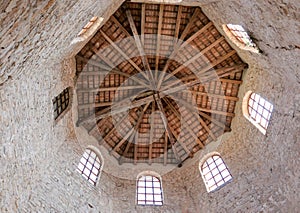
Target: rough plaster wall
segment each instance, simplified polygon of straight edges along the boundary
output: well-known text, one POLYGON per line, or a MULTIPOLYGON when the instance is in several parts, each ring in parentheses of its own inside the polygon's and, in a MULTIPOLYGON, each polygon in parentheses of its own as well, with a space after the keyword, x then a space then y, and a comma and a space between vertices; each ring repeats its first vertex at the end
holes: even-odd
POLYGON ((232 125, 232 132, 223 137, 221 145, 217 149, 221 154, 233 175, 233 181, 219 191, 212 193, 206 193, 198 169, 197 163, 190 167, 185 169, 183 173, 190 173, 188 180, 186 181, 189 193, 193 194, 196 212, 298 212, 300 208, 299 184, 300 176, 299 164, 300 136, 300 107, 299 103, 300 91, 300 51, 299 47, 300 41, 300 1, 220 1, 211 5, 203 6, 204 11, 219 26, 226 23, 241 24, 248 29, 258 46, 262 50, 262 54, 258 54, 239 51, 244 60, 251 64, 248 70, 244 75, 243 82, 239 95, 240 100, 236 108, 236 116, 232 125), (262 134, 249 122, 242 115, 242 99, 247 90, 252 90, 273 103, 274 109, 266 137, 262 134))
MULTIPOLYGON (((232 132, 222 138, 222 144, 217 149, 222 155, 234 178, 227 186, 214 193, 207 193, 200 176, 197 161, 163 176, 164 206, 155 208, 135 206, 135 181, 122 179, 103 172, 99 184, 94 188, 84 181, 75 170, 78 160, 87 144, 79 144, 74 134, 71 110, 56 125, 53 120, 52 98, 69 86, 73 86, 72 60, 61 61, 73 49, 68 45, 93 14, 101 16, 110 2, 98 1, 99 8, 90 1, 59 1, 37 2, 13 1, 1 5, 1 84, 11 75, 11 79, 0 87, 0 125, 1 140, 0 161, 1 166, 0 175, 0 200, 1 212, 150 212, 296 212, 299 208, 299 151, 300 113, 299 30, 299 1, 224 1, 203 5, 203 10, 220 28, 223 23, 243 24, 251 33, 263 53, 259 55, 252 53, 240 51, 240 56, 251 65, 244 77, 244 81, 239 96, 241 100, 246 91, 252 90, 260 94, 275 105, 267 136, 263 135, 241 115, 241 102, 237 104, 236 117, 232 125, 232 132)), ((208 151, 202 150, 200 157, 208 151)))

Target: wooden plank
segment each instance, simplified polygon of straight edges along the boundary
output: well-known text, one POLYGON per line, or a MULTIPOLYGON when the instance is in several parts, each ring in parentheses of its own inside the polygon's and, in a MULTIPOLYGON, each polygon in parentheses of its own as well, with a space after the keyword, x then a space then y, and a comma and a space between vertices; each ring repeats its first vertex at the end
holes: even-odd
POLYGON ((121 30, 127 37, 131 37, 130 33, 126 30, 120 22, 113 16, 110 17, 110 18, 121 30))
POLYGON ((130 26, 134 36, 135 42, 136 45, 139 51, 140 56, 142 60, 142 61, 145 71, 149 71, 147 72, 150 73, 152 87, 154 87, 154 78, 152 73, 151 70, 147 57, 145 53, 144 48, 139 36, 135 23, 131 14, 130 10, 126 10, 127 19, 128 19, 130 26))
POLYGON ((117 87, 103 87, 89 88, 77 89, 77 93, 94 92, 101 92, 114 91, 118 92, 117 91, 129 90, 133 90, 138 89, 145 88, 144 86, 140 85, 132 85, 126 86, 121 85, 117 87))
POLYGON ((215 41, 207 47, 188 60, 181 65, 177 68, 171 72, 172 73, 168 75, 162 80, 166 80, 170 78, 170 77, 175 75, 180 71, 185 68, 190 64, 192 63, 201 57, 205 57, 204 54, 211 50, 211 49, 217 45, 225 39, 224 37, 221 37, 215 41))
POLYGON ((137 145, 138 141, 138 138, 139 134, 135 134, 135 138, 134 149, 134 165, 138 164, 137 163, 137 155, 138 143, 137 145))
POLYGON ((160 5, 159 16, 158 26, 157 39, 156 55, 155 60, 155 77, 154 75, 155 80, 157 80, 158 74, 159 59, 160 55, 161 36, 162 24, 163 20, 164 6, 163 4, 160 5))
MULTIPOLYGON (((177 118, 178 119, 180 120, 184 128, 188 130, 188 131, 191 135, 196 141, 198 145, 202 148, 204 147, 204 145, 193 131, 187 123, 184 118, 185 117, 181 117, 179 113, 173 105, 169 102, 167 98, 164 99, 164 100, 167 104, 171 110, 177 118)), ((190 152, 190 150, 188 150, 188 155, 190 152)))
MULTIPOLYGON (((222 128, 224 128, 224 130, 230 130, 230 128, 225 125, 226 124, 220 122, 215 119, 212 119, 212 117, 208 115, 203 112, 199 111, 195 106, 186 101, 182 100, 178 99, 180 100, 176 100, 176 101, 181 102, 182 105, 187 109, 191 110, 192 112, 196 112, 193 110, 197 110, 195 115, 197 115, 197 113, 204 118, 211 121, 212 122, 218 126, 222 128)), ((202 117, 201 119, 203 120, 202 117)))
POLYGON ((180 27, 181 21, 182 11, 182 7, 180 4, 178 7, 177 19, 176 20, 175 32, 174 37, 177 38, 178 38, 179 34, 180 27))
POLYGON ((141 42, 143 46, 145 42, 144 43, 145 35, 145 4, 142 4, 141 20, 141 42))
POLYGON ((111 67, 101 63, 102 62, 97 61, 93 59, 87 59, 80 56, 76 55, 76 60, 80 60, 79 61, 87 63, 88 65, 92 65, 100 68, 107 71, 112 69, 111 68, 111 67))
POLYGON ((221 77, 225 77, 229 74, 239 72, 243 70, 248 65, 244 64, 236 64, 236 65, 225 67, 214 69, 212 69, 208 71, 209 75, 199 75, 196 73, 192 73, 195 75, 191 75, 180 78, 173 81, 169 81, 165 82, 166 86, 161 89, 163 91, 174 86, 174 85, 178 84, 182 85, 185 84, 187 84, 183 81, 192 80, 199 82, 199 84, 207 83, 207 79, 213 79, 216 81, 224 82, 229 83, 237 84, 241 84, 242 82, 241 80, 237 80, 225 79, 221 77), (222 76, 222 73, 228 73, 224 76, 222 76))
MULTIPOLYGON (((143 118, 144 114, 148 107, 149 107, 150 103, 147 104, 146 104, 141 113, 135 125, 118 143, 112 150, 110 153, 110 155, 113 151, 114 152, 121 147, 124 143, 135 130, 136 132, 143 118)), ((130 141, 129 142, 130 144, 130 141)))
MULTIPOLYGON (((114 126, 102 139, 99 143, 99 145, 103 144, 105 141, 106 140, 110 137, 113 132, 118 128, 125 119, 128 119, 129 114, 125 115, 127 116, 124 116, 119 120, 117 122, 114 126)), ((95 126, 98 127, 98 125, 95 126)), ((93 128, 95 128, 94 126, 93 128)), ((92 132, 91 130, 90 132, 92 132)))
POLYGON ((148 162, 150 166, 152 162, 152 146, 153 142, 154 130, 154 118, 153 118, 155 110, 155 101, 153 101, 152 104, 152 109, 150 121, 150 134, 149 149, 149 158, 148 162))
POLYGON ((168 164, 167 163, 168 152, 167 148, 168 144, 168 137, 167 132, 165 132, 165 136, 164 151, 164 165, 168 164))
POLYGON ((180 46, 184 40, 187 35, 190 28, 194 23, 195 20, 198 15, 199 9, 198 11, 198 7, 194 12, 191 18, 185 28, 178 41, 174 44, 174 48, 173 51, 170 56, 169 56, 167 61, 159 78, 157 86, 159 89, 161 85, 165 76, 167 70, 171 62, 171 61, 178 52, 180 48, 180 46))
POLYGON ((127 60, 131 65, 147 79, 149 79, 147 75, 147 74, 140 69, 138 65, 133 62, 129 56, 125 53, 116 45, 114 41, 112 41, 109 37, 104 31, 100 30, 99 31, 103 36, 115 50, 127 60))
POLYGON ((123 112, 124 112, 131 109, 139 107, 152 101, 153 101, 153 97, 151 96, 146 97, 139 100, 131 101, 132 98, 135 98, 136 94, 132 95, 134 96, 128 97, 118 102, 115 102, 114 104, 112 109, 112 107, 108 107, 93 114, 83 119, 78 122, 78 125, 81 125, 82 123, 91 122, 97 120, 123 112))
POLYGON ((197 95, 209 97, 221 99, 233 101, 238 101, 239 99, 238 97, 228 96, 220 94, 215 94, 207 92, 193 91, 188 90, 184 90, 181 92, 188 93, 189 93, 195 96, 197 95))
POLYGON ((101 59, 111 67, 113 72, 117 74, 119 74, 125 76, 127 75, 131 79, 141 84, 150 89, 151 87, 140 78, 134 77, 136 76, 132 76, 129 74, 127 74, 123 72, 116 68, 115 69, 115 65, 107 58, 105 58, 107 57, 103 55, 94 47, 91 48, 94 53, 101 59))
POLYGON ((135 143, 135 135, 138 133, 136 132, 132 132, 134 133, 130 136, 129 141, 126 146, 126 147, 123 153, 119 158, 119 162, 120 166, 122 164, 124 160, 126 155, 127 155, 128 151, 129 151, 130 145, 135 143), (132 141, 133 141, 133 143, 129 142, 132 141))
POLYGON ((159 97, 154 96, 156 102, 158 107, 162 114, 161 113, 161 117, 163 121, 164 126, 169 138, 170 142, 172 146, 172 149, 174 153, 175 157, 179 162, 180 164, 181 160, 178 154, 178 152, 175 147, 175 141, 173 137, 173 135, 170 128, 166 115, 162 104, 159 95, 157 96, 159 97))

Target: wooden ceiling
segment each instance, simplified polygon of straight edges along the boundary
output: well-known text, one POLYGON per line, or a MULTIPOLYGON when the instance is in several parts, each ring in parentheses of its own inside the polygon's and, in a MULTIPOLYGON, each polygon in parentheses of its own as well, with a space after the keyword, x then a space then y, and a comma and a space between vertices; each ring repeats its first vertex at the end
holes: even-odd
POLYGON ((243 70, 248 67, 241 59, 199 7, 192 7, 173 5, 136 3, 125 2, 109 19, 76 56, 77 76, 78 125, 83 127, 103 145, 109 150, 110 154, 116 158, 120 163, 142 163, 181 164, 210 142, 214 141, 225 132, 230 131, 231 122, 234 116, 234 112, 243 70))

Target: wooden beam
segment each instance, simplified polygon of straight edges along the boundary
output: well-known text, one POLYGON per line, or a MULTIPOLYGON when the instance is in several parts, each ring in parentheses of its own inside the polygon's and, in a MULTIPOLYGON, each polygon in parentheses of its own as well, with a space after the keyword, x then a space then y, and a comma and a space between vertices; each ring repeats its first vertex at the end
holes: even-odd
POLYGON ((208 115, 205 113, 198 110, 195 113, 194 109, 195 111, 195 107, 189 103, 185 101, 180 101, 179 99, 179 102, 181 102, 184 108, 185 106, 186 110, 191 110, 193 112, 194 110, 195 114, 197 114, 206 119, 210 121, 215 124, 221 128, 224 128, 224 130, 229 131, 230 131, 230 128, 223 123, 218 121, 219 120, 214 119, 209 115, 208 115))
POLYGON ((191 18, 185 28, 178 41, 174 44, 174 48, 173 51, 170 56, 169 56, 167 61, 159 78, 157 86, 159 89, 161 85, 165 76, 167 70, 171 62, 171 61, 178 52, 180 48, 180 46, 184 40, 187 35, 190 28, 194 23, 195 20, 198 15, 198 8, 196 8, 191 18))
POLYGON ((187 66, 195 61, 200 58, 204 56, 205 58, 204 54, 211 50, 211 49, 217 45, 225 39, 224 37, 221 37, 215 41, 207 47, 185 62, 177 68, 170 73, 170 74, 166 76, 163 80, 167 80, 168 79, 172 76, 175 76, 178 72, 187 67, 187 66))
POLYGON ((210 79, 217 81, 236 84, 240 84, 243 82, 240 80, 223 79, 223 77, 227 77, 228 75, 229 74, 239 72, 243 70, 246 66, 245 64, 238 64, 232 66, 224 67, 216 69, 212 69, 208 71, 209 75, 197 75, 197 73, 194 73, 194 75, 189 75, 173 81, 169 81, 165 82, 166 86, 161 89, 163 91, 167 89, 172 87, 177 84, 181 84, 181 86, 185 85, 187 88, 186 84, 190 84, 192 82, 185 83, 184 81, 192 80, 199 82, 199 84, 207 83, 210 79), (227 75, 222 75, 225 74, 227 75))
MULTIPOLYGON (((225 67, 218 69, 213 69, 207 72, 211 74, 207 75, 203 75, 203 72, 198 75, 196 72, 197 77, 198 78, 194 77, 195 80, 191 81, 192 82, 183 83, 179 80, 175 80, 174 83, 170 83, 166 86, 160 90, 164 93, 168 93, 168 94, 179 91, 183 89, 185 89, 189 87, 192 87, 198 84, 202 84, 207 83, 213 81, 217 81, 222 78, 226 77, 234 73, 236 73, 242 71, 246 66, 247 65, 243 64, 238 66, 225 67), (180 85, 176 87, 171 87, 176 84, 178 83, 182 83, 180 85)), ((207 67, 206 67, 202 69, 207 71, 208 67, 207 67)), ((183 78, 193 78, 188 76, 186 77, 183 78)))
POLYGON ((150 71, 151 69, 148 62, 143 46, 143 45, 140 39, 136 26, 131 13, 130 10, 126 10, 127 19, 128 19, 131 29, 133 33, 136 45, 139 51, 140 56, 141 56, 144 67, 147 71, 150 71))
POLYGON ((157 80, 158 74, 158 70, 160 54, 161 37, 162 24, 163 20, 164 6, 163 4, 160 4, 159 17, 158 24, 157 41, 156 51, 155 64, 155 80, 157 80))
MULTIPOLYGON (((141 122, 145 112, 149 106, 151 104, 149 103, 147 104, 146 104, 141 113, 135 125, 119 142, 111 151, 110 154, 120 148, 129 137, 135 130, 136 132, 141 122)), ((130 141, 129 142, 130 144, 130 141)))
POLYGON ((170 142, 172 146, 172 149, 174 153, 175 157, 179 162, 180 164, 181 160, 175 147, 175 141, 173 137, 173 135, 170 128, 166 115, 162 105, 161 100, 158 94, 158 97, 154 96, 154 98, 160 111, 162 112, 161 117, 163 121, 164 126, 169 138, 170 142))
POLYGON ((138 143, 137 145, 139 134, 135 134, 135 138, 134 149, 134 165, 138 164, 137 163, 137 155, 138 143))
MULTIPOLYGON (((122 75, 129 78, 141 84, 150 89, 151 89, 151 87, 141 79, 131 75, 123 72, 116 68, 114 64, 105 56, 98 51, 95 47, 93 47, 91 48, 94 53, 102 60, 110 66, 112 70, 111 71, 111 72, 122 75)), ((147 79, 146 77, 145 79, 147 79)))
POLYGON ((124 86, 126 85, 122 86, 122 85, 118 87, 103 87, 89 88, 77 89, 77 93, 88 92, 101 92, 112 91, 116 91, 131 90, 145 88, 144 86, 140 85, 132 85, 124 86))
POLYGON ((83 57, 76 55, 76 60, 78 60, 82 62, 84 62, 91 65, 95 66, 107 71, 111 70, 111 67, 107 66, 108 65, 103 64, 100 62, 93 59, 87 59, 83 57))
POLYGON ((147 74, 144 73, 135 62, 133 62, 129 56, 125 53, 116 45, 114 41, 112 41, 106 33, 100 29, 99 31, 103 36, 115 50, 127 60, 131 65, 147 79, 149 79, 147 75, 147 74))
POLYGON ((167 132, 165 132, 165 136, 164 151, 164 165, 168 164, 167 163, 168 152, 167 148, 168 144, 168 137, 167 132))
POLYGON ((180 27, 181 21, 182 11, 182 7, 180 4, 178 7, 177 17, 176 21, 175 32, 174 37, 177 38, 178 38, 179 34, 180 27))
POLYGON ((127 37, 131 37, 130 33, 126 30, 120 22, 112 15, 110 18, 121 30, 122 32, 126 34, 127 37))
POLYGON ((148 162, 150 166, 152 162, 152 146, 153 142, 154 130, 154 118, 153 118, 155 110, 155 101, 153 101, 152 104, 152 109, 150 121, 150 134, 149 149, 149 158, 148 162))
POLYGON ((128 152, 130 147, 130 145, 135 143, 135 136, 137 133, 138 132, 133 132, 129 139, 125 149, 123 153, 119 158, 118 160, 120 165, 123 163, 124 159, 128 152), (134 141, 133 142, 133 143, 130 142, 134 141))
POLYGON ((113 106, 113 109, 112 107, 108 107, 95 113, 95 114, 90 115, 78 122, 79 125, 86 122, 90 122, 96 120, 102 119, 108 116, 109 116, 123 112, 134 108, 139 107, 149 102, 153 101, 153 97, 151 96, 146 97, 139 100, 135 100, 131 102, 131 98, 132 99, 137 95, 133 95, 135 96, 128 97, 118 102, 115 102, 113 106))
POLYGON ((144 45, 145 33, 145 5, 143 2, 142 6, 141 19, 141 41, 142 45, 144 45))
POLYGON ((144 48, 139 36, 135 23, 131 14, 130 10, 126 10, 127 19, 128 19, 130 26, 134 36, 136 46, 137 46, 140 56, 141 57, 144 68, 150 74, 152 87, 154 87, 154 78, 152 73, 151 70, 147 57, 145 53, 144 48))
MULTIPOLYGON (((119 119, 112 129, 103 137, 101 141, 99 141, 99 145, 103 144, 107 138, 109 138, 114 131, 122 124, 125 119, 128 119, 129 114, 125 115, 127 116, 124 116, 120 119, 119 119)), ((99 126, 97 125, 96 125, 92 128, 94 129, 95 128, 99 126)), ((92 132, 91 130, 90 132, 92 132)))
POLYGON ((230 96, 228 96, 220 94, 215 94, 207 92, 203 92, 190 90, 182 90, 182 92, 187 93, 189 93, 195 96, 197 95, 209 97, 220 99, 228 100, 233 101, 238 101, 239 99, 238 97, 230 96))
MULTIPOLYGON (((173 105, 169 102, 167 98, 164 98, 166 99, 162 99, 167 103, 168 106, 177 118, 182 123, 184 128, 186 128, 191 135, 196 141, 198 145, 202 148, 204 147, 204 145, 190 127, 185 120, 184 117, 181 117, 180 114, 173 105)), ((190 151, 191 150, 188 150, 188 155, 190 151)))

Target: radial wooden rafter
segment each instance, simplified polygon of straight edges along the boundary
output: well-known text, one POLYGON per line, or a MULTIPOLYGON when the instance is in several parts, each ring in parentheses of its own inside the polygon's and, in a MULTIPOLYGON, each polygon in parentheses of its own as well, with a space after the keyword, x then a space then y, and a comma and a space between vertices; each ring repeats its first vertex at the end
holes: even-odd
POLYGON ((243 71, 247 66, 204 14, 199 7, 192 7, 162 4, 135 3, 125 2, 110 18, 76 56, 77 78, 78 124, 83 127, 103 145, 109 149, 111 155, 117 158, 120 164, 125 163, 145 163, 180 164, 210 142, 215 140, 225 132, 230 131, 231 121, 235 115, 234 110, 243 71))

